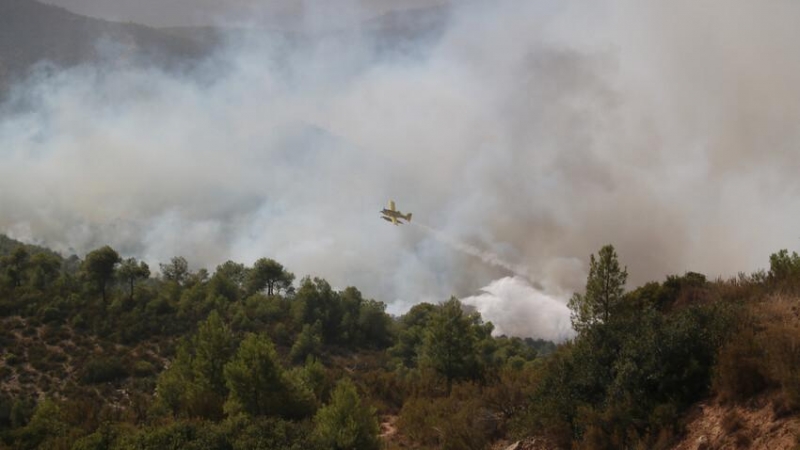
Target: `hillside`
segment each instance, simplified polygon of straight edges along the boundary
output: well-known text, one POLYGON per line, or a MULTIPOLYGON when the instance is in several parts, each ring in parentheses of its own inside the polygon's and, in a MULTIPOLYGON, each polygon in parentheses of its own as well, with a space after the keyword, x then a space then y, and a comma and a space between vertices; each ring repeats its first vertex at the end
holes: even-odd
POLYGON ((26 245, 3 236, 0 240, 0 448, 224 449, 435 448, 472 449, 648 449, 795 448, 800 430, 800 357, 796 351, 800 336, 800 256, 783 251, 771 255, 769 271, 709 282, 702 274, 691 272, 624 291, 626 274, 612 246, 601 248, 585 289, 570 300, 577 337, 560 345, 528 338, 492 336, 493 326, 453 298, 438 304, 419 303, 400 318, 387 315, 384 303, 366 298, 354 287, 336 291, 321 278, 305 277, 299 280, 278 262, 264 257, 249 267, 229 260, 212 271, 192 271, 182 256, 160 264, 158 274, 136 258, 123 259, 109 246, 66 259, 46 248, 26 245))
POLYGON ((32 0, 5 0, 0 3, 0 93, 13 82, 24 78, 37 63, 48 62, 58 67, 69 67, 85 63, 112 62, 116 64, 149 64, 173 70, 189 65, 208 55, 224 41, 223 37, 257 33, 297 46, 312 45, 327 39, 362 40, 374 44, 377 52, 409 52, 421 44, 436 39, 444 31, 449 12, 447 8, 439 7, 391 12, 362 23, 363 34, 354 34, 349 30, 330 30, 317 34, 310 34, 301 30, 241 29, 225 29, 210 27, 188 27, 154 28, 132 23, 119 23, 78 15, 59 7, 32 0))
POLYGON ((0 87, 24 76, 34 64, 45 60, 61 67, 70 67, 78 64, 103 60, 139 62, 147 62, 168 67, 178 67, 206 54, 209 49, 194 39, 160 30, 130 23, 119 23, 95 19, 75 14, 61 8, 44 4, 34 0, 3 0, 0 4, 0 87))

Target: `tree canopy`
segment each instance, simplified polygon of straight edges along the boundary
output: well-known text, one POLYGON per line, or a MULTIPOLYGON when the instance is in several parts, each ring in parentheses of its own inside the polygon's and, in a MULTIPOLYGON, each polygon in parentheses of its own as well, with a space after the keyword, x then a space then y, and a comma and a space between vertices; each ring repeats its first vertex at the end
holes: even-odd
POLYGON ((627 269, 620 266, 616 252, 612 245, 607 245, 602 247, 597 256, 590 255, 590 265, 584 294, 575 293, 570 300, 568 305, 572 312, 571 317, 573 327, 577 332, 582 332, 593 325, 599 323, 608 323, 617 307, 622 302, 627 276, 627 269))

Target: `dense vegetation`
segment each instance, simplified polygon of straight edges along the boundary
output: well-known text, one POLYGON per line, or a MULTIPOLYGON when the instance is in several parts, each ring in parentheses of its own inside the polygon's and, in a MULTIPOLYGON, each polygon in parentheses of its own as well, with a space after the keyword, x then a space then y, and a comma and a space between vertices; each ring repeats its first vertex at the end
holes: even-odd
POLYGON ((554 448, 667 448, 681 435, 683 414, 691 404, 714 393, 723 401, 742 402, 764 391, 776 392, 778 413, 788 415, 800 408, 800 358, 794 348, 800 333, 796 298, 800 284, 800 256, 782 251, 771 256, 769 271, 714 282, 693 271, 625 291, 627 272, 611 245, 592 255, 586 289, 569 300, 578 337, 557 347, 545 341, 492 336, 493 326, 453 298, 436 305, 420 303, 398 319, 387 315, 383 303, 363 297, 354 286, 337 292, 323 278, 297 278, 277 261, 263 258, 249 267, 231 260, 210 271, 191 271, 185 258, 175 257, 155 270, 106 246, 79 259, 0 237, 0 447, 71 449, 315 449, 425 448, 484 449, 497 440, 537 436, 554 448), (381 421, 389 425, 381 438, 381 421))

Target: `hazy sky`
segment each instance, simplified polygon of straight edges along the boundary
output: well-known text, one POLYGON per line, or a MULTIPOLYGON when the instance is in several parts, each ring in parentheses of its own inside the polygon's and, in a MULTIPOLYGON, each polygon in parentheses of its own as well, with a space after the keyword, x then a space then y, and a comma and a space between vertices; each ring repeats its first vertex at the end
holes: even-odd
POLYGON ((129 21, 157 27, 182 26, 196 26, 237 23, 243 21, 261 23, 274 27, 297 28, 302 21, 305 12, 322 8, 332 8, 340 15, 346 12, 353 19, 360 20, 393 10, 431 6, 444 3, 448 0, 253 0, 59 0, 40 0, 46 3, 61 6, 77 13, 115 21, 129 21))
MULTIPOLYGON (((32 79, 15 90, 29 107, 0 121, 0 230, 16 237, 82 253, 108 243, 124 254, 156 263, 183 254, 194 267, 214 267, 229 258, 250 264, 260 256, 273 257, 299 275, 320 275, 339 288, 352 284, 399 311, 416 302, 465 296, 504 332, 558 339, 569 335, 566 299, 584 285, 589 255, 611 242, 630 275, 629 287, 693 269, 713 278, 766 267, 769 254, 782 248, 797 249, 800 212, 800 51, 800 3, 794 1, 754 2, 747 0, 659 3, 624 0, 562 2, 502 1, 460 3, 441 37, 410 52, 377 53, 358 33, 301 49, 257 36, 235 43, 191 74, 173 75, 155 69, 79 68, 32 79), (377 215, 389 198, 425 226, 390 226, 377 215)), ((304 11, 324 18, 337 15, 329 7, 304 11)))

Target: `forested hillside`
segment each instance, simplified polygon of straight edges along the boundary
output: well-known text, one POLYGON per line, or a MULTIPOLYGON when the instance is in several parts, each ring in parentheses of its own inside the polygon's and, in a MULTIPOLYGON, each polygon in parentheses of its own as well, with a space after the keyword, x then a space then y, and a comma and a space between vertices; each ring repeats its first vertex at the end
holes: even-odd
MULTIPOLYGON (((454 298, 435 304, 420 303, 399 318, 387 315, 384 303, 363 297, 355 286, 336 291, 323 278, 297 277, 278 262, 262 257, 250 267, 230 260, 212 271, 194 270, 179 255, 155 268, 103 246, 78 259, 0 236, 0 447, 64 449, 241 449, 500 448, 519 440, 515 448, 672 448, 696 430, 691 406, 699 401, 748 409, 757 398, 774 413, 774 420, 793 420, 800 405, 800 356, 796 348, 800 332, 800 256, 782 251, 771 256, 770 270, 727 280, 710 280, 693 271, 625 291, 627 270, 611 245, 591 256, 586 288, 570 300, 577 337, 561 345, 530 339, 492 335, 493 327, 454 298)), ((701 445, 731 444, 745 447, 760 439, 735 417, 729 419, 725 434, 701 445)))

